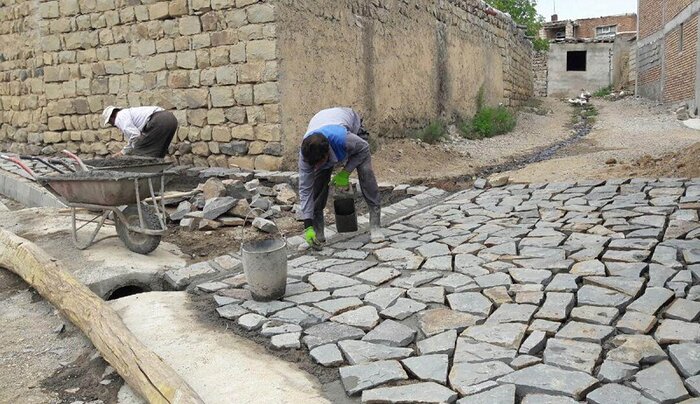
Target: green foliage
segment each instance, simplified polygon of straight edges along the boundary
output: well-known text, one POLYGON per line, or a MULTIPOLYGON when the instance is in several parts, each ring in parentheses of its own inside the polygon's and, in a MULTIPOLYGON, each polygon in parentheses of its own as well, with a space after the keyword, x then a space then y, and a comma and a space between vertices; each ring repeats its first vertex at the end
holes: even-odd
POLYGON ((439 142, 445 138, 447 135, 446 125, 443 121, 437 120, 432 122, 426 127, 419 131, 415 133, 415 136, 424 142, 430 144, 434 144, 439 142))
POLYGON ((527 27, 526 32, 527 36, 536 37, 544 19, 537 14, 536 7, 537 2, 534 0, 486 0, 487 3, 493 7, 499 10, 510 14, 513 19, 516 23, 527 27))
POLYGON ((478 111, 468 126, 464 124, 458 126, 463 137, 474 139, 497 136, 510 132, 515 128, 517 120, 513 113, 503 106, 497 107, 485 107, 478 111), (468 128, 469 132, 465 132, 468 128))
POLYGON ((612 86, 609 86, 599 89, 592 94, 594 98, 595 97, 602 98, 611 94, 612 92, 612 86))
POLYGON ((548 51, 550 46, 550 42, 546 39, 540 38, 536 38, 532 41, 533 43, 534 49, 537 51, 548 51))
POLYGON ((479 89, 476 98, 476 105, 477 111, 480 111, 484 106, 484 88, 482 84, 479 89))

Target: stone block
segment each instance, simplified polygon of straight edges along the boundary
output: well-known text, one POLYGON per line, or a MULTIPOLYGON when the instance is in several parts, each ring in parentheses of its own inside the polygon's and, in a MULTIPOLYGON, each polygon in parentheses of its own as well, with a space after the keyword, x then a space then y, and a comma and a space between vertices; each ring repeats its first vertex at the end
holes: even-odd
POLYGON ((248 42, 246 46, 246 51, 247 59, 250 60, 260 59, 265 60, 276 60, 276 40, 254 40, 248 42))
POLYGON ((159 20, 167 18, 169 15, 169 6, 168 2, 158 2, 150 5, 148 7, 149 18, 152 20, 159 20))
POLYGON ((240 125, 232 128, 232 138, 239 140, 254 140, 255 138, 253 127, 249 125, 240 125))
POLYGON ((218 84, 223 85, 235 85, 237 82, 237 67, 234 65, 230 65, 226 66, 221 66, 216 69, 216 80, 218 84))
POLYGON ((188 14, 188 9, 187 0, 173 0, 169 2, 168 13, 171 17, 175 17, 182 16, 188 14))
POLYGON ((196 34, 201 32, 201 23, 199 17, 195 16, 186 16, 179 19, 179 31, 181 35, 191 35, 196 34))
POLYGON ((248 106, 253 104, 253 86, 248 84, 240 85, 235 86, 234 91, 234 97, 237 105, 241 105, 248 106))
POLYGON ((224 107, 233 106, 235 103, 234 92, 234 88, 229 86, 224 87, 212 87, 210 90, 211 98, 211 102, 213 107, 224 107))
POLYGON ((230 63, 244 63, 246 60, 246 46, 245 42, 240 42, 230 47, 230 63))
POLYGON ((282 157, 276 157, 264 155, 260 155, 255 158, 255 164, 254 166, 256 170, 273 171, 278 171, 282 164, 282 157))
POLYGON ((227 127, 218 126, 213 128, 212 133, 212 140, 216 142, 227 142, 231 141, 231 129, 227 127))
POLYGON ((261 125, 255 126, 255 139, 264 141, 269 142, 281 142, 281 130, 280 125, 275 124, 273 125, 261 125))

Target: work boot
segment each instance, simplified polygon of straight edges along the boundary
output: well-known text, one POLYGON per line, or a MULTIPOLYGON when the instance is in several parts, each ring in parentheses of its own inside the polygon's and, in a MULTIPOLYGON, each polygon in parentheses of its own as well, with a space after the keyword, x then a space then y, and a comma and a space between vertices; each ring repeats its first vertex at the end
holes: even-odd
POLYGON ((370 235, 370 239, 372 243, 380 243, 385 241, 385 237, 382 231, 381 226, 381 207, 369 207, 370 235))
POLYGON ((314 212, 313 224, 314 230, 316 233, 317 240, 321 243, 325 243, 326 241, 324 230, 325 225, 324 220, 324 216, 323 211, 319 212, 314 212))

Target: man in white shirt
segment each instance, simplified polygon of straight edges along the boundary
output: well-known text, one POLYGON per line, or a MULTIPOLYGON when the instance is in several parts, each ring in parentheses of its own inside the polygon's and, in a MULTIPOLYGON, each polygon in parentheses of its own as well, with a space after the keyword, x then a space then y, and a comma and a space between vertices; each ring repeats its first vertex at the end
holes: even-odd
POLYGON ((121 130, 127 143, 117 155, 133 155, 162 158, 166 155, 169 146, 179 125, 173 113, 156 106, 146 106, 122 109, 114 106, 109 106, 103 111, 102 116, 104 125, 110 124, 121 130))

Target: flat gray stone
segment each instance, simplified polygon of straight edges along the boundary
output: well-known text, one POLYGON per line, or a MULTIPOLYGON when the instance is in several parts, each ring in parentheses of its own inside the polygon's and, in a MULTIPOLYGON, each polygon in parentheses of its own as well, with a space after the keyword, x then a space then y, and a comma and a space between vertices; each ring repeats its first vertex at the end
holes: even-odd
POLYGON ((480 289, 474 280, 470 277, 466 275, 458 273, 453 273, 448 275, 433 282, 434 285, 444 287, 446 292, 450 293, 454 293, 476 291, 480 289))
POLYGON ((432 381, 443 384, 446 384, 449 364, 449 357, 445 354, 437 354, 433 355, 426 355, 408 358, 401 361, 409 374, 422 381, 432 381))
POLYGON ((648 265, 645 263, 627 263, 611 262, 607 262, 606 265, 609 276, 615 276, 628 278, 632 278, 636 279, 641 277, 643 272, 647 269, 648 265))
POLYGON ((237 303, 233 303, 219 307, 216 310, 220 317, 230 320, 236 320, 240 317, 248 313, 249 311, 237 303))
POLYGON ((292 307, 287 309, 282 310, 270 316, 270 320, 271 319, 279 320, 284 322, 296 324, 302 326, 307 326, 319 323, 316 318, 310 315, 298 307, 292 307))
POLYGON ((426 309, 426 304, 407 298, 398 298, 395 303, 386 309, 382 310, 380 313, 382 317, 400 320, 406 319, 416 313, 426 309))
POLYGON ((319 346, 337 342, 342 340, 351 339, 360 339, 365 336, 364 332, 358 328, 342 324, 331 322, 326 322, 312 326, 304 331, 305 335, 303 340, 309 349, 312 349, 319 346))
POLYGON ((608 247, 615 249, 629 249, 650 250, 654 248, 658 244, 658 240, 651 238, 629 238, 627 239, 619 239, 611 241, 608 247))
POLYGON ((363 302, 359 298, 355 297, 348 297, 342 298, 330 299, 315 303, 312 305, 333 315, 336 315, 362 306, 363 302))
POLYGON ((575 275, 567 274, 560 273, 555 275, 545 289, 546 292, 576 292, 579 288, 577 281, 579 277, 575 275))
POLYGON ((649 264, 649 281, 647 285, 649 287, 658 287, 663 288, 666 284, 672 277, 676 275, 677 271, 671 268, 662 265, 656 264, 649 264))
POLYGON ((459 332, 470 326, 475 324, 481 319, 468 313, 459 312, 445 308, 438 308, 425 311, 420 313, 418 325, 425 336, 428 337, 453 329, 459 332))
POLYGON ((414 256, 414 255, 411 251, 389 247, 376 250, 373 252, 379 261, 393 261, 397 260, 410 258, 414 256))
POLYGON ((265 323, 261 328, 260 333, 265 336, 270 337, 276 335, 290 333, 297 333, 302 331, 302 327, 296 324, 287 323, 282 321, 276 320, 272 320, 265 323))
POLYGON ((317 290, 326 290, 331 291, 342 288, 358 285, 360 282, 354 279, 344 276, 336 274, 324 272, 318 272, 311 274, 308 278, 308 282, 312 284, 317 290))
POLYGON ((390 382, 408 379, 408 376, 399 362, 394 360, 384 361, 374 362, 366 364, 343 367, 339 369, 341 381, 348 395, 356 395, 364 390, 390 382))
POLYGON ((683 266, 678 260, 678 253, 677 249, 669 246, 660 245, 655 248, 652 258, 652 262, 656 263, 672 268, 679 268, 683 266))
POLYGON ((515 397, 516 389, 515 385, 509 384, 508 385, 504 385, 479 393, 467 396, 457 401, 457 404, 514 404, 516 399, 515 397))
POLYGON ((577 371, 571 371, 544 364, 540 364, 513 372, 498 379, 499 383, 515 384, 518 396, 541 393, 556 395, 564 395, 578 399, 582 399, 585 394, 598 384, 598 380, 585 373, 577 371))
MULTIPOLYGON (((327 272, 345 276, 349 277, 353 277, 362 272, 378 264, 372 261, 363 260, 361 261, 356 261, 344 264, 336 265, 328 268, 327 272)), ((336 253, 335 257, 341 258, 336 253)))
POLYGON ((287 333, 275 335, 271 337, 271 343, 275 348, 280 349, 297 349, 301 348, 300 337, 301 339, 301 332, 295 332, 291 333, 287 333))
POLYGON ((323 366, 328 367, 334 367, 339 366, 345 363, 342 354, 336 345, 337 344, 327 344, 325 345, 319 346, 313 349, 311 349, 309 353, 314 360, 316 362, 323 366))
POLYGON ((434 280, 441 277, 442 274, 435 272, 424 272, 416 272, 409 275, 403 275, 400 277, 395 279, 391 282, 391 286, 400 288, 409 289, 421 286, 434 280))
POLYGON ((525 340, 521 346, 518 352, 522 354, 533 355, 537 354, 542 351, 545 347, 547 339, 546 333, 542 331, 533 331, 525 340))
POLYGON ((618 335, 609 342, 614 348, 609 351, 605 360, 612 360, 623 363, 636 366, 640 364, 651 364, 656 363, 667 358, 667 356, 653 337, 646 335, 618 335))
POLYGON ((206 201, 203 211, 203 217, 206 219, 213 220, 217 218, 230 210, 234 206, 237 204, 238 200, 231 197, 216 197, 210 199, 206 201))
POLYGON ((377 286, 389 281, 401 275, 400 271, 394 268, 384 267, 375 267, 367 270, 356 275, 355 274, 355 278, 364 282, 377 286))
POLYGON ((574 304, 574 293, 548 292, 544 303, 534 316, 537 318, 555 321, 562 321, 566 319, 574 304))
POLYGON ((388 288, 380 288, 374 291, 367 293, 364 297, 365 303, 369 304, 375 307, 379 310, 383 310, 395 303, 397 299, 405 295, 406 290, 400 288, 390 287, 388 288))
POLYGON ((358 284, 360 285, 352 286, 348 287, 334 290, 332 294, 334 298, 350 297, 354 297, 363 298, 366 294, 376 290, 376 287, 370 285, 364 284, 358 284))
POLYGON ((382 387, 364 391, 362 395, 362 402, 370 404, 397 404, 404 403, 431 404, 450 403, 457 399, 458 394, 451 390, 439 384, 432 382, 426 382, 422 383, 415 383, 401 386, 391 387, 382 387))
POLYGON ((635 262, 644 262, 652 253, 648 250, 607 250, 601 259, 604 261, 635 262))
POLYGON ((595 324, 590 324, 581 322, 571 321, 566 324, 556 335, 557 338, 563 338, 600 344, 607 338, 613 334, 614 328, 610 326, 595 324))
POLYGON ((428 258, 420 269, 424 270, 447 271, 452 271, 452 255, 447 255, 445 256, 441 256, 428 258))
POLYGON ((662 345, 669 344, 691 342, 700 342, 700 324, 668 319, 666 319, 661 321, 654 335, 655 339, 662 345))
POLYGON ((700 302, 684 299, 676 299, 664 313, 664 317, 689 322, 695 322, 700 316, 700 302))
POLYGON ((527 330, 527 325, 516 323, 506 323, 504 324, 489 324, 472 326, 466 329, 461 335, 462 336, 471 338, 477 341, 485 342, 503 347, 518 350, 527 330))
POLYGON ((497 360, 507 363, 511 361, 517 354, 516 350, 502 347, 484 342, 476 342, 466 338, 458 338, 456 348, 453 359, 454 363, 465 362, 477 363, 480 362, 487 362, 497 360))
POLYGON ((616 320, 619 315, 619 309, 612 307, 588 306, 580 306, 572 309, 571 314, 570 312, 571 319, 579 321, 604 325, 611 325, 616 320))
POLYGON ((663 288, 655 287, 651 287, 646 289, 644 294, 638 298, 627 307, 627 310, 640 312, 651 315, 655 315, 661 307, 667 303, 674 295, 673 291, 663 288))
POLYGON ((362 338, 363 341, 381 344, 394 347, 403 347, 408 345, 413 342, 416 332, 415 330, 402 324, 392 320, 385 320, 362 338))
POLYGON ((483 288, 488 288, 500 286, 508 286, 512 284, 512 280, 508 274, 503 273, 496 273, 475 277, 474 279, 479 286, 483 288))
POLYGON ((523 404, 579 404, 579 401, 573 399, 569 397, 561 396, 548 395, 544 394, 527 394, 520 403, 523 404))
POLYGON ((490 361, 492 362, 472 363, 457 363, 452 366, 449 375, 449 383, 452 388, 461 394, 467 394, 471 386, 490 381, 511 373, 514 370, 504 363, 499 361, 490 361))
POLYGON ((656 317, 645 313, 631 311, 627 311, 617 323, 615 327, 621 332, 631 334, 648 334, 655 325, 657 320, 656 317))
POLYGON ((498 286, 500 287, 495 287, 491 288, 483 289, 482 293, 487 297, 493 301, 496 306, 500 306, 501 304, 512 303, 513 301, 508 292, 508 289, 502 286, 498 286))
POLYGON ((650 400, 645 397, 638 391, 628 387, 618 384, 607 384, 593 391, 586 396, 587 401, 592 404, 611 404, 626 403, 649 404, 655 403, 651 400, 650 400))
POLYGON ((615 291, 620 292, 632 297, 636 297, 644 285, 644 279, 640 278, 636 279, 620 277, 592 276, 584 278, 584 283, 607 288, 615 291))
POLYGON ((281 310, 294 306, 294 304, 287 302, 277 301, 265 302, 261 302, 251 300, 244 302, 241 306, 246 309, 264 316, 268 316, 273 314, 281 310))
POLYGON ((510 365, 513 369, 518 370, 531 366, 542 363, 542 359, 538 357, 529 355, 520 355, 513 359, 510 363, 510 365))
POLYGON ((565 369, 585 372, 591 374, 602 352, 601 346, 593 343, 555 338, 547 340, 547 345, 544 352, 544 363, 552 365, 565 369))
POLYGON ((678 375, 672 364, 668 361, 662 361, 653 366, 638 372, 635 376, 635 383, 645 396, 649 397, 658 402, 667 403, 674 403, 680 401, 689 397, 688 392, 684 386, 683 381, 678 375))
POLYGON ((601 306, 621 308, 625 306, 628 302, 632 300, 632 297, 612 290, 591 285, 583 285, 577 293, 578 305, 584 305, 601 306))
POLYGON ((238 318, 237 324, 248 331, 255 330, 259 329, 264 323, 269 320, 265 317, 254 313, 248 313, 243 315, 238 318))
POLYGON ((452 356, 455 350, 455 346, 457 337, 457 330, 449 330, 440 334, 427 338, 416 343, 418 352, 419 355, 440 354, 445 354, 452 356))
POLYGON ((601 261, 597 260, 590 260, 588 261, 584 261, 574 264, 570 272, 572 274, 582 276, 605 276, 606 274, 605 265, 601 261))
POLYGON ((524 283, 547 284, 553 275, 550 271, 521 268, 512 268, 508 271, 513 280, 514 280, 518 283, 524 283))
POLYGON ((465 292, 463 293, 453 293, 448 295, 447 298, 450 308, 454 310, 467 313, 484 318, 490 314, 493 304, 490 300, 480 293, 476 292, 465 292))
POLYGON ((627 364, 608 359, 604 361, 599 370, 597 376, 602 382, 616 383, 624 381, 629 379, 639 370, 637 366, 627 364))
POLYGON ((537 309, 538 307, 534 305, 522 304, 502 304, 495 312, 490 315, 486 321, 487 324, 500 323, 509 323, 513 322, 522 323, 528 323, 537 309))
POLYGON ((373 328, 381 321, 376 309, 372 306, 362 306, 362 307, 349 311, 343 313, 337 316, 331 317, 331 321, 333 321, 359 328, 365 331, 369 331, 373 328))
POLYGON ((372 343, 364 341, 350 340, 339 341, 337 345, 343 353, 349 364, 354 365, 378 361, 382 360, 399 359, 406 358, 413 354, 413 348, 404 348, 390 347, 385 345, 372 343))
POLYGON ((443 287, 439 286, 425 286, 423 287, 413 288, 408 290, 407 294, 410 298, 420 302, 427 303, 432 303, 443 304, 445 299, 445 291, 443 287))
POLYGON ((432 243, 426 244, 416 249, 416 252, 424 257, 428 258, 432 257, 450 255, 450 251, 449 247, 445 244, 434 242, 432 243))
MULTIPOLYGON (((696 396, 700 396, 700 375, 685 379, 685 386, 696 396)), ((683 404, 700 404, 700 399, 696 398, 686 401, 684 401, 683 404)))
POLYGON ((691 377, 700 374, 700 344, 694 343, 685 343, 681 344, 669 345, 668 352, 671 360, 684 377, 691 377))

